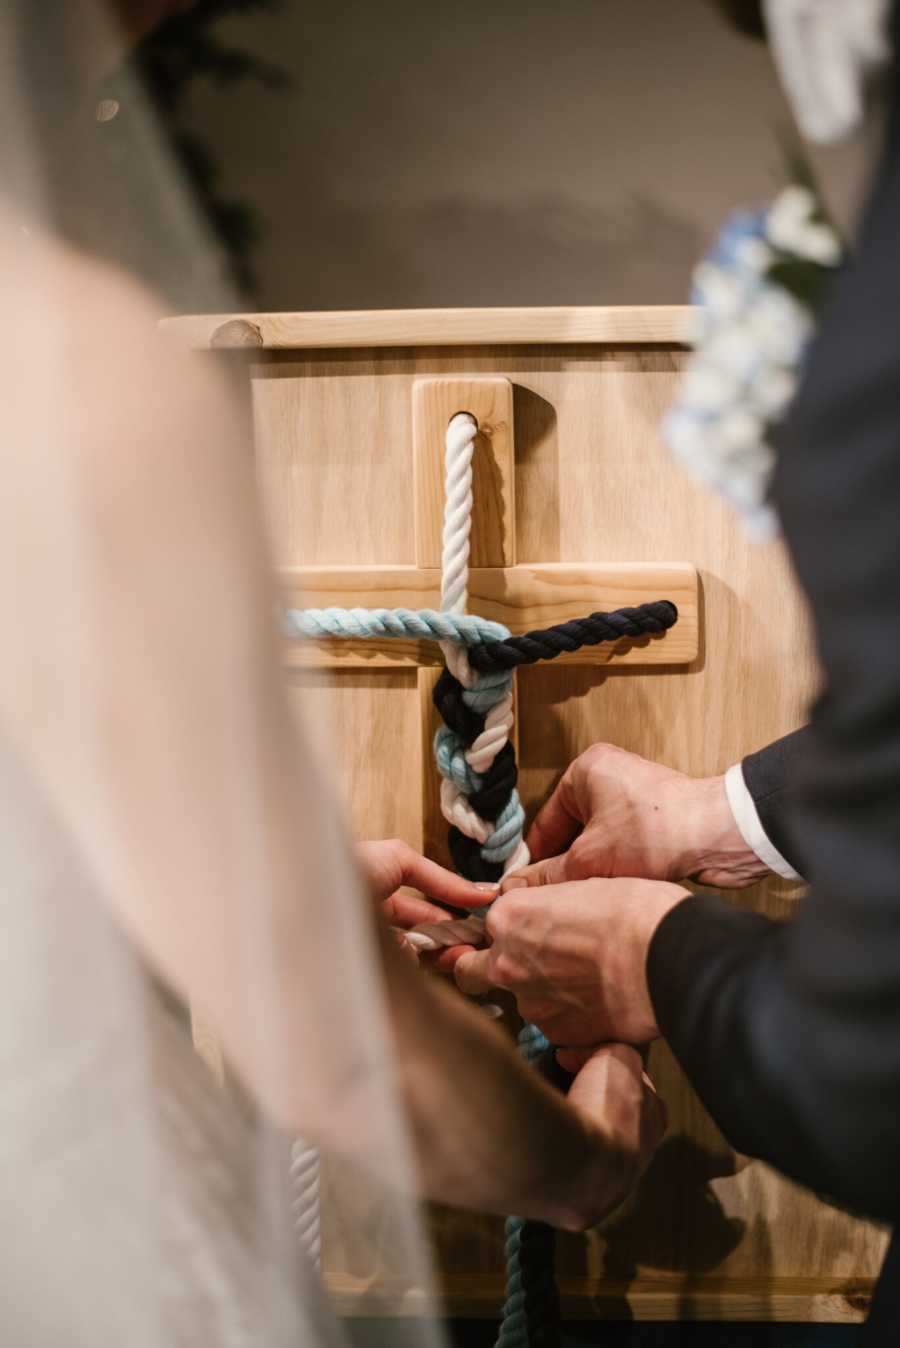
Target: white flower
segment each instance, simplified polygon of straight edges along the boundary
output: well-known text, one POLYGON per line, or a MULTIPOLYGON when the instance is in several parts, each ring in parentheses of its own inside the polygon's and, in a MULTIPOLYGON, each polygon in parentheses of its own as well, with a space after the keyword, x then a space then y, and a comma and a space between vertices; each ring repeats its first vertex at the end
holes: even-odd
POLYGON ((792 365, 798 362, 812 333, 813 326, 810 312, 783 289, 770 286, 761 292, 749 312, 746 320, 758 345, 760 356, 780 365, 792 365))
POLYGON ((691 409, 703 412, 722 412, 738 395, 740 386, 738 380, 728 372, 704 361, 690 367, 682 382, 682 396, 686 405, 691 409))
POLYGON ((742 511, 763 505, 768 492, 769 472, 746 471, 729 474, 727 483, 723 483, 723 489, 729 498, 742 511))
POLYGON ((749 237, 740 241, 735 251, 736 260, 751 271, 761 276, 766 272, 773 259, 772 251, 763 240, 757 237, 749 237))
POLYGON ((797 377, 792 371, 784 368, 772 367, 762 372, 754 382, 751 390, 755 406, 766 420, 776 420, 785 409, 795 394, 798 382, 797 377))
POLYGON ((717 328, 704 346, 704 355, 706 360, 740 379, 747 379, 759 365, 759 352, 752 330, 745 321, 738 321, 717 328))
POLYGON ((782 250, 827 266, 837 265, 842 255, 838 237, 830 226, 814 219, 816 204, 812 193, 806 188, 793 186, 785 189, 772 205, 766 218, 766 234, 773 245, 782 250))
POLYGON ((765 428, 761 419, 744 406, 736 406, 721 417, 718 427, 718 436, 724 450, 729 453, 744 449, 753 449, 759 446, 765 428))
POLYGON ((840 242, 831 227, 816 218, 817 206, 811 191, 795 185, 781 193, 769 211, 736 216, 722 233, 715 256, 698 265, 694 275, 694 301, 690 334, 695 348, 674 407, 664 419, 663 430, 668 443, 693 476, 716 488, 737 507, 753 537, 769 537, 776 532, 776 514, 766 500, 776 457, 766 432, 782 418, 796 390, 799 368, 814 330, 814 312, 769 274, 778 252, 782 251, 825 267, 840 261, 840 242), (764 227, 766 239, 754 232, 764 227))
POLYGON ((748 535, 754 541, 762 543, 774 539, 779 534, 779 522, 775 509, 766 502, 755 508, 751 507, 745 508, 742 512, 743 522, 748 535))
POLYGON ((709 325, 709 317, 707 309, 702 305, 693 302, 679 324, 679 340, 686 345, 695 346, 699 344, 703 338, 709 325))
POLYGON ((836 266, 841 258, 841 247, 837 236, 829 225, 822 223, 809 223, 801 232, 798 239, 798 245, 795 250, 802 256, 825 266, 836 266))
POLYGON ((687 414, 680 408, 675 408, 667 416, 664 423, 664 430, 669 446, 680 456, 687 459, 703 453, 705 434, 703 424, 692 416, 687 414))
POLYGON ((814 197, 808 189, 799 185, 792 185, 785 188, 774 201, 767 214, 765 227, 767 236, 775 246, 786 251, 794 251, 794 241, 798 233, 812 219, 816 205, 814 197))
POLYGON ((710 316, 716 319, 730 318, 737 314, 743 305, 745 297, 745 287, 739 279, 713 263, 705 262, 698 266, 694 274, 694 281, 698 299, 710 311, 710 316))

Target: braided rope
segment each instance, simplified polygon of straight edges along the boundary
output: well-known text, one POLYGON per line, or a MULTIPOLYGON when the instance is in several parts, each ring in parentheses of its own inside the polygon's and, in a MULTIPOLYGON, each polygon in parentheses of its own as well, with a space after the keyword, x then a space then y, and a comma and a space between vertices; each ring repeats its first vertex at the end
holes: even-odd
MULTIPOLYGON (((441 642, 446 666, 434 689, 433 699, 444 723, 435 736, 434 751, 441 782, 441 810, 450 827, 447 840, 456 871, 472 880, 497 880, 505 872, 528 864, 531 858, 523 836, 525 818, 516 789, 517 769, 512 741, 513 705, 511 668, 495 665, 475 675, 471 658, 478 645, 441 642)), ((559 1321, 553 1266, 554 1235, 548 1227, 511 1218, 507 1224, 506 1293, 496 1348, 523 1348, 550 1340, 545 1331, 559 1321)), ((467 602, 472 499, 472 454, 478 423, 458 415, 450 420, 445 439, 445 511, 443 536, 441 608, 446 612, 463 615, 467 602), (460 520, 460 503, 466 490, 467 519, 460 520)), ((539 1050, 540 1032, 526 1026, 520 1037, 520 1048, 527 1060, 539 1050)), ((509 639, 509 633, 497 638, 499 645, 509 639)))
MULTIPOLYGON (((433 697, 445 723, 437 733, 433 746, 441 780, 441 810, 450 827, 449 843, 454 862, 463 874, 497 878, 505 871, 528 864, 530 858, 523 836, 525 817, 512 780, 504 794, 495 788, 510 775, 503 767, 503 754, 510 742, 513 720, 512 676, 510 670, 496 669, 480 674, 473 672, 468 655, 479 642, 441 640, 446 668, 433 697)), ((479 423, 469 413, 458 413, 451 418, 445 436, 445 500, 442 539, 441 614, 458 622, 464 619, 467 605, 472 507, 472 462, 479 423)), ((508 630, 490 634, 479 619, 478 627, 467 626, 467 636, 501 642, 509 637, 508 630)))
POLYGON ((293 1193, 291 1205, 300 1245, 317 1273, 321 1270, 320 1158, 318 1150, 298 1138, 292 1145, 290 1168, 290 1177, 293 1193))
MULTIPOLYGON (((458 413, 450 420, 445 437, 445 507, 442 540, 441 610, 335 608, 290 610, 283 616, 286 635, 302 637, 396 638, 438 640, 446 663, 432 695, 443 721, 434 738, 434 755, 441 779, 440 808, 449 825, 448 844, 457 872, 475 881, 494 881, 531 860, 523 835, 525 816, 516 788, 518 772, 511 736, 513 724, 512 674, 517 667, 603 642, 663 632, 679 617, 675 605, 666 600, 589 616, 513 637, 503 625, 467 613, 474 447, 479 425, 469 413, 458 413)), ((548 1225, 510 1216, 506 1225, 506 1295, 496 1348, 536 1348, 559 1343, 559 1306, 553 1269, 555 1234, 548 1225)), ((304 1246, 319 1267, 318 1156, 298 1141, 294 1149, 295 1216, 304 1246)), ((519 1036, 519 1049, 527 1062, 547 1061, 548 1042, 535 1026, 525 1024, 519 1036)))

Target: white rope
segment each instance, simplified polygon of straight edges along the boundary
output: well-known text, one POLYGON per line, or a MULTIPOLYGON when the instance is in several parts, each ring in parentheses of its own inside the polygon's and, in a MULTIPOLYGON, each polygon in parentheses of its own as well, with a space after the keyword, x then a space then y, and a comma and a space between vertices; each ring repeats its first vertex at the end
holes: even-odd
POLYGON ((297 1139, 293 1144, 291 1153, 290 1176, 293 1193, 291 1205, 300 1245, 317 1273, 321 1271, 320 1159, 318 1150, 297 1139))
POLYGON ((516 850, 507 860, 504 865, 504 875, 512 873, 529 865, 531 861, 531 856, 530 851, 524 839, 519 844, 516 850))
MULTIPOLYGON (((471 413, 459 412, 450 419, 445 435, 445 498, 442 537, 441 611, 464 615, 467 608, 473 498, 473 461, 479 423, 471 413)), ((484 730, 466 753, 466 759, 475 772, 486 772, 509 738, 512 724, 512 694, 488 712, 484 730)), ((448 669, 464 687, 470 687, 474 678, 465 649, 461 644, 447 641, 440 644, 448 669)), ((455 803, 445 817, 472 837, 478 836, 458 821, 459 806, 455 803)))
POLYGON ((490 826, 477 814, 467 798, 450 779, 446 778, 441 780, 440 799, 441 811, 446 822, 459 828, 462 833, 484 845, 491 831, 490 826))
MULTIPOLYGON (((473 497, 473 461, 479 423, 469 412, 458 412, 449 421, 445 435, 445 496, 442 544, 441 610, 458 615, 465 614, 467 607, 473 497)), ((484 729, 464 754, 473 773, 485 774, 509 740, 513 723, 513 696, 511 690, 486 713, 484 729)), ((467 798, 454 782, 445 778, 441 785, 440 801, 443 818, 467 836, 484 845, 494 828, 478 815, 467 798)), ((471 688, 477 677, 470 665, 465 648, 458 643, 446 641, 441 646, 447 668, 465 688, 471 688)), ((506 873, 530 862, 529 850, 523 840, 503 867, 506 873)))
POLYGON ((445 501, 442 543, 441 611, 459 614, 465 613, 468 595, 468 569, 473 498, 472 487, 474 446, 478 431, 477 421, 468 413, 457 413, 450 419, 445 436, 445 501))
MULTIPOLYGON (((441 610, 462 615, 467 609, 471 522, 473 503, 473 476, 472 465, 479 424, 471 414, 463 412, 454 415, 449 422, 445 436, 445 495, 442 552, 441 610)), ((457 643, 441 642, 441 648, 447 667, 464 687, 470 686, 473 677, 465 649, 457 643)))
POLYGON ((490 709, 485 719, 485 729, 478 735, 465 755, 466 760, 475 772, 485 773, 509 739, 513 722, 513 699, 511 690, 503 700, 490 709))

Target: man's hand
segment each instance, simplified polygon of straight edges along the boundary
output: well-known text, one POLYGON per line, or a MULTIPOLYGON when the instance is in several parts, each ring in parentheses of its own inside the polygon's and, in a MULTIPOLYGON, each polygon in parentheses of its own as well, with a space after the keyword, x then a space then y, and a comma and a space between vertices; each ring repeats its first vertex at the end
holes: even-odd
POLYGON ((675 884, 632 879, 595 880, 529 887, 522 872, 506 881, 503 894, 494 902, 486 917, 486 931, 492 943, 486 950, 455 953, 455 979, 464 992, 477 995, 497 986, 513 992, 522 1018, 537 1024, 552 1042, 563 1046, 583 1046, 616 1040, 639 1045, 659 1035, 646 977, 647 950, 660 920, 689 893, 675 884))
POLYGON ((373 896, 380 904, 387 920, 402 927, 411 927, 421 922, 449 920, 452 914, 421 897, 398 893, 402 886, 408 886, 454 907, 476 909, 490 902, 498 891, 498 886, 472 883, 425 858, 400 839, 359 843, 357 853, 365 879, 373 896))
POLYGON ((747 846, 735 824, 726 795, 723 777, 693 778, 611 745, 596 744, 575 759, 534 821, 528 840, 534 864, 521 872, 531 883, 553 884, 592 877, 637 876, 661 880, 696 879, 703 884, 740 889, 765 877, 769 870, 747 846))

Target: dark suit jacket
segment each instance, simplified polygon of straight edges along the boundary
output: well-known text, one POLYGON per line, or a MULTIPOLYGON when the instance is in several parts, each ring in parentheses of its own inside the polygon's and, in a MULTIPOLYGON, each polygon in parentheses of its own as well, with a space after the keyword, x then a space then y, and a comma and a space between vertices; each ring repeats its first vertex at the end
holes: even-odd
MULTIPOLYGON (((780 436, 775 496, 798 575, 812 604, 826 684, 795 759, 791 793, 765 790, 766 754, 756 764, 758 809, 773 841, 811 882, 811 892, 790 925, 736 910, 715 896, 690 897, 668 914, 653 939, 647 964, 658 1022, 704 1102, 734 1145, 860 1212, 894 1223, 900 1216, 900 122, 896 87, 893 117, 885 157, 853 260, 836 280, 797 403, 780 436)), ((900 1343, 900 1255, 895 1249, 882 1280, 865 1343, 900 1343)), ((784 658, 790 659, 791 631, 783 632, 784 658)))
POLYGON ((744 782, 753 801, 762 827, 768 838, 784 859, 801 875, 807 874, 800 844, 791 829, 789 804, 797 774, 801 769, 805 746, 809 739, 809 727, 803 727, 745 758, 741 765, 744 782))

